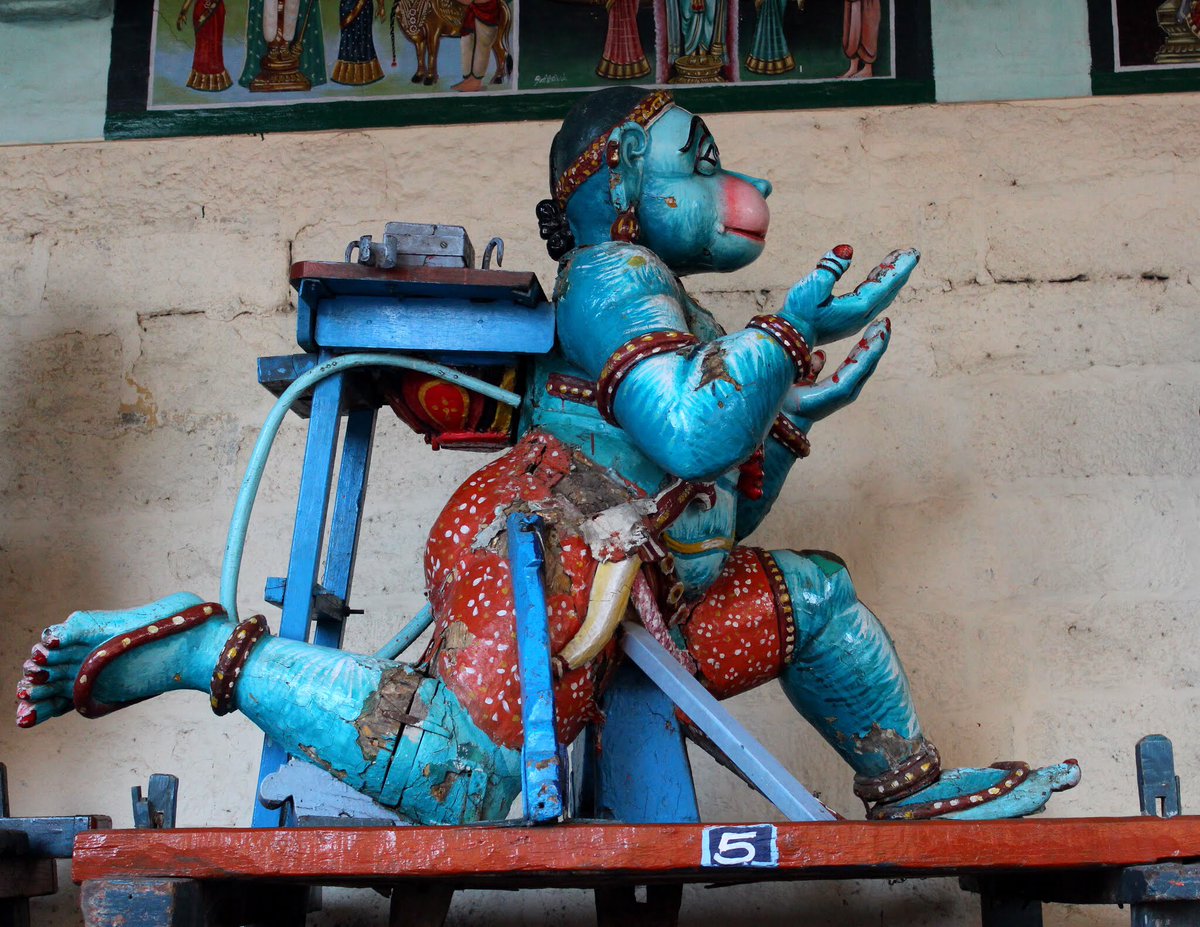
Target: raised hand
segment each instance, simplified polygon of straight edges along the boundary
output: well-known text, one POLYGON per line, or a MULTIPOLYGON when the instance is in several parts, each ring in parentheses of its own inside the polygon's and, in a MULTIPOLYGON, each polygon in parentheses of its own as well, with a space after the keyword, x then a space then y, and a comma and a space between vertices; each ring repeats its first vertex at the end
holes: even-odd
POLYGON ((790 289, 780 314, 799 328, 813 345, 835 341, 860 331, 889 306, 906 282, 919 261, 919 252, 914 249, 894 251, 875 267, 863 282, 850 293, 836 297, 832 296, 833 287, 849 267, 854 251, 847 245, 839 245, 823 257, 816 269, 790 289))
MULTIPOLYGON (((799 384, 793 387, 784 401, 783 410, 805 432, 816 422, 843 408, 856 400, 867 380, 872 375, 890 340, 890 321, 885 318, 871 324, 840 366, 832 375, 816 383, 799 384)), ((821 352, 815 352, 814 361, 821 352)))

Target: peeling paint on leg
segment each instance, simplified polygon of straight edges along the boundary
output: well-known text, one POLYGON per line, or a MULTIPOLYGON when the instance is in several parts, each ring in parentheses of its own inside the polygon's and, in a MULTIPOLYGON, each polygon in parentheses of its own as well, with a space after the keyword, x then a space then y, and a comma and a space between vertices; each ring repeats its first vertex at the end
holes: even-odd
POLYGON ((358 731, 358 744, 366 761, 371 762, 384 750, 394 750, 396 741, 404 727, 420 721, 412 712, 415 694, 424 678, 403 665, 384 671, 378 688, 367 700, 359 717, 355 719, 355 726, 358 731))
POLYGON ((893 729, 883 729, 876 723, 864 737, 854 737, 854 748, 857 753, 882 757, 889 768, 897 766, 917 753, 924 742, 923 737, 906 738, 893 729))

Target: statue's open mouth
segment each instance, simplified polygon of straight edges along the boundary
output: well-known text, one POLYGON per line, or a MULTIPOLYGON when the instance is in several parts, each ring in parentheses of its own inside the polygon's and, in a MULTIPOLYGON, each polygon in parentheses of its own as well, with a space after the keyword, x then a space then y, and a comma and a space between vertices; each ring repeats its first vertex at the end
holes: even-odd
POLYGON ((726 225, 725 230, 749 239, 760 244, 765 244, 765 231, 758 231, 747 229, 738 228, 726 225))

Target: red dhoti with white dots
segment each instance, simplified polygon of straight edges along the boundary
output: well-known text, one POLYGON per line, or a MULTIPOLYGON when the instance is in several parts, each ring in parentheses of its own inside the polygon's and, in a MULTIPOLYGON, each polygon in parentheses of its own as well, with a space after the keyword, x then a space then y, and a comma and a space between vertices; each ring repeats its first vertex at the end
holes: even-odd
MULTIPOLYGON (((425 583, 435 619, 433 638, 423 660, 455 695, 476 725, 497 744, 516 749, 522 744, 521 703, 513 592, 507 551, 506 518, 514 511, 536 511, 544 520, 546 595, 552 653, 558 654, 584 623, 596 563, 578 528, 581 521, 643 493, 635 487, 621 485, 574 449, 549 434, 532 431, 503 457, 483 467, 455 491, 433 526, 425 553, 425 583)), ((784 631, 777 606, 778 593, 763 563, 774 564, 766 553, 742 547, 732 553, 722 574, 692 610, 683 628, 703 681, 719 698, 737 693, 776 677, 783 667, 784 641, 793 633, 789 608, 784 631)), ((566 671, 556 682, 555 703, 558 741, 569 744, 596 713, 596 704, 619 654, 611 642, 599 656, 581 668, 566 671)))

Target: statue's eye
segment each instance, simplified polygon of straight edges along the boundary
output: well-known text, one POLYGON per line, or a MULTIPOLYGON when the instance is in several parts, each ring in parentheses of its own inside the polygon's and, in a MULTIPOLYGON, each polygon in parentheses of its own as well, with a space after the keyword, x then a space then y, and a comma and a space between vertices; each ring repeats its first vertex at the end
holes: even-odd
POLYGON ((710 136, 704 136, 697 147, 695 166, 696 172, 706 176, 714 174, 720 167, 718 150, 714 139, 710 136))

